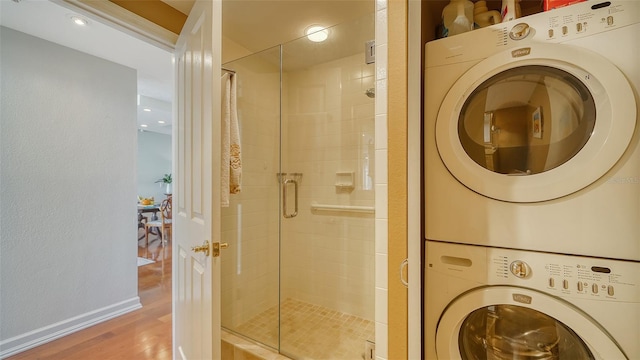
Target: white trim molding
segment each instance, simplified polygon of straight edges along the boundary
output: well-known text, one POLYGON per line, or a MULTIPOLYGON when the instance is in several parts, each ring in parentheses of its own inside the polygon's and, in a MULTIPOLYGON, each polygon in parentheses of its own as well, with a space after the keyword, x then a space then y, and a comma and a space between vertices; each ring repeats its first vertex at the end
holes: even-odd
POLYGON ((140 297, 136 297, 99 309, 64 320, 5 340, 0 343, 0 360, 73 333, 89 327, 112 319, 141 308, 140 297))

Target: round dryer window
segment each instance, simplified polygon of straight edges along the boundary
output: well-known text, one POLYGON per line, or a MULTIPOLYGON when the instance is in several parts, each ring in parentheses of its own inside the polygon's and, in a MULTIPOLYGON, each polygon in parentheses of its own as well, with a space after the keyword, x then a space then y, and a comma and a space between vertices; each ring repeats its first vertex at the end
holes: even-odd
POLYGON ((479 165, 496 173, 512 175, 528 175, 541 173, 558 167, 570 160, 584 147, 593 132, 596 116, 596 110, 593 98, 587 88, 574 76, 567 72, 553 67, 532 65, 512 68, 493 76, 477 87, 462 106, 458 122, 458 134, 461 145, 468 156, 479 165))
POLYGON ((468 71, 455 83, 446 96, 439 111, 436 124, 436 143, 443 162, 452 175, 468 188, 487 197, 510 202, 538 202, 562 197, 580 190, 597 180, 613 167, 628 147, 636 124, 636 103, 631 87, 619 69, 601 56, 584 49, 567 45, 536 44, 528 48, 502 52, 482 61, 468 71))

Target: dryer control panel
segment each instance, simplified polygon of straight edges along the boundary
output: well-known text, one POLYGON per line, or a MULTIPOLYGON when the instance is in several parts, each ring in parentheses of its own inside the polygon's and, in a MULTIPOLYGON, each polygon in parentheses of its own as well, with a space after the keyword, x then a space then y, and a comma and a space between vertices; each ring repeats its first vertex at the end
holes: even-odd
POLYGON ((503 284, 516 285, 541 290, 562 297, 576 297, 607 300, 612 301, 635 302, 640 300, 640 290, 637 276, 640 272, 640 264, 635 262, 587 257, 533 252, 516 250, 487 248, 488 273, 490 285, 503 284))

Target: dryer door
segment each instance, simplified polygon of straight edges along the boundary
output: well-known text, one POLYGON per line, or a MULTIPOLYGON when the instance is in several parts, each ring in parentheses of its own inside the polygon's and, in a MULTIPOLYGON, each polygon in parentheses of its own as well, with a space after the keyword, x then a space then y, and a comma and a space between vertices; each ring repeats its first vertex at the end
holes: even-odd
POLYGON ((443 162, 452 175, 471 190, 488 197, 509 202, 537 202, 558 198, 580 190, 597 180, 613 167, 628 147, 636 125, 636 103, 630 84, 618 68, 600 55, 581 48, 568 45, 537 44, 530 47, 502 52, 486 59, 471 68, 455 83, 446 96, 439 111, 436 126, 436 144, 443 162))
POLYGON ((496 286, 473 290, 455 299, 446 309, 439 321, 436 334, 436 348, 438 359, 546 359, 550 360, 597 359, 626 359, 623 353, 607 333, 589 316, 564 301, 539 292, 515 287, 496 286))

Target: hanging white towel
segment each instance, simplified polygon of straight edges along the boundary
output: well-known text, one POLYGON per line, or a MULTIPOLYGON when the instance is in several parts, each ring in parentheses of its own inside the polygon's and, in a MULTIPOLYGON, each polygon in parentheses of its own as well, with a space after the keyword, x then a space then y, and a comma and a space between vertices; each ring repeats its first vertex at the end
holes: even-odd
POLYGON ((221 117, 222 126, 221 133, 222 150, 221 175, 221 207, 229 207, 229 194, 239 194, 241 190, 241 176, 242 172, 241 151, 240 139, 236 100, 236 74, 225 73, 221 78, 222 86, 222 104, 221 108, 222 112, 221 117))

